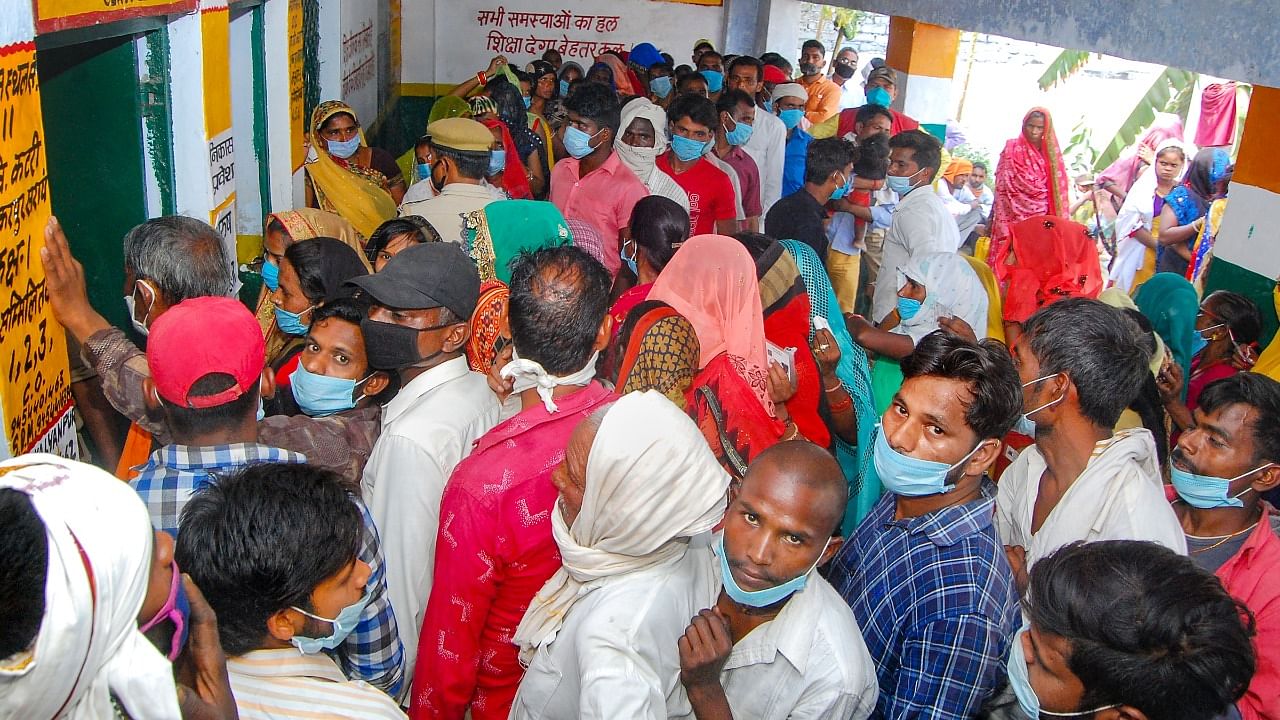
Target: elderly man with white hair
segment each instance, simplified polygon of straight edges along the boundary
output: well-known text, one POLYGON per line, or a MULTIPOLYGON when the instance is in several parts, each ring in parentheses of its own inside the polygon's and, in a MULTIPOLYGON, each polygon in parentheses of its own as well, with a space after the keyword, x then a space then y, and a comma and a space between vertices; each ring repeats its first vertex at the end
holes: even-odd
POLYGON ((528 667, 513 706, 511 718, 665 718, 692 712, 681 683, 678 643, 691 616, 714 601, 718 590, 708 533, 723 517, 729 478, 714 457, 694 422, 660 393, 650 391, 628 395, 582 422, 574 431, 564 461, 552 477, 561 494, 552 515, 553 534, 563 557, 563 568, 547 582, 528 609, 513 639, 528 667))
POLYGON ((0 553, 7 559, 0 577, 0 718, 65 718, 89 720, 124 717, 142 720, 184 718, 233 718, 237 715, 213 613, 193 582, 176 569, 172 537, 152 528, 146 507, 131 487, 95 467, 50 455, 29 454, 0 463, 0 553), (192 673, 195 691, 175 683, 173 661, 181 656, 179 667, 192 673))

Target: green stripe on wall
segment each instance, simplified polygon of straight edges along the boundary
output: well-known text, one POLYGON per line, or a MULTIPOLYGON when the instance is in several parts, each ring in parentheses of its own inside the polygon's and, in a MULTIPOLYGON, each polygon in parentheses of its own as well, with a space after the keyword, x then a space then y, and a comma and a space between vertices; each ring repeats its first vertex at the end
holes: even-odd
POLYGON ((1273 290, 1277 283, 1272 279, 1215 256, 1212 262, 1205 283, 1205 295, 1217 290, 1229 290, 1242 294, 1254 301, 1260 309, 1263 322, 1263 329, 1260 346, 1265 347, 1276 333, 1278 321, 1273 298, 1273 290))

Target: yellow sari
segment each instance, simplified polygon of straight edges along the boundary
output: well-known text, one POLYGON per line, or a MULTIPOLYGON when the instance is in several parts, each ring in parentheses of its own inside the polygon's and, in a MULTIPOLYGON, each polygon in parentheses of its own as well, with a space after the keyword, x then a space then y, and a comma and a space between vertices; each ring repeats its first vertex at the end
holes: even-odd
MULTIPOLYGON (((355 118, 355 111, 340 101, 327 101, 317 106, 312 115, 309 137, 311 151, 305 164, 306 176, 320 209, 335 213, 349 221, 363 238, 368 238, 381 223, 396 216, 397 206, 387 189, 387 179, 381 172, 333 158, 327 150, 327 143, 320 135, 320 129, 329 118, 338 113, 346 113, 355 118)), ((367 146, 363 130, 359 130, 360 146, 367 146)))

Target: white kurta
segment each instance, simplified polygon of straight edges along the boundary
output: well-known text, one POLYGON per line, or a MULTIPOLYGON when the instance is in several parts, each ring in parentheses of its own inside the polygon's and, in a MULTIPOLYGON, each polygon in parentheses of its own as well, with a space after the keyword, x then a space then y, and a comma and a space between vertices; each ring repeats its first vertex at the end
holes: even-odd
POLYGON ((1112 438, 1099 442, 1085 470, 1072 484, 1036 532, 1031 531, 1032 517, 1042 474, 1046 468, 1044 457, 1035 445, 1026 448, 1002 476, 998 485, 996 529, 1004 545, 1025 547, 1027 568, 1056 549, 1071 542, 1126 539, 1152 541, 1185 555, 1187 551, 1183 531, 1165 495, 1157 463, 1156 449, 1149 430, 1139 428, 1117 432, 1112 438))
POLYGON ((893 211, 892 220, 884 240, 882 265, 878 274, 872 305, 872 320, 878 324, 895 308, 898 289, 894 283, 898 271, 909 259, 935 252, 955 252, 962 243, 956 223, 937 194, 930 187, 917 187, 901 199, 893 211))
POLYGON ((511 720, 554 719, 613 720, 618 718, 663 720, 691 714, 691 707, 679 679, 678 642, 694 615, 714 604, 720 586, 710 549, 702 538, 694 538, 688 551, 679 557, 655 567, 586 584, 590 591, 571 607, 555 640, 539 647, 522 681, 510 714, 511 720))
POLYGON ((768 211, 781 197, 787 133, 786 127, 778 117, 759 108, 757 110, 753 133, 743 148, 757 164, 760 175, 760 187, 762 211, 761 217, 767 216, 768 211))

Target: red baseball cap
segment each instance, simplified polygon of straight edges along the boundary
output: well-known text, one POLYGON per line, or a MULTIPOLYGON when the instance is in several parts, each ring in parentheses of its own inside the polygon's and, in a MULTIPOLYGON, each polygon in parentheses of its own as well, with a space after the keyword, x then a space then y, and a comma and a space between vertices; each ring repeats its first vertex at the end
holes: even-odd
POLYGON ((763 73, 763 81, 776 84, 790 82, 790 80, 780 68, 772 65, 765 65, 763 73))
POLYGON ((159 395, 168 402, 187 408, 207 408, 230 403, 255 387, 265 365, 265 345, 263 332, 253 314, 237 300, 224 297, 199 297, 186 300, 168 309, 153 322, 148 336, 146 354, 149 369, 159 395), (232 387, 211 395, 191 396, 191 388, 201 378, 215 373, 228 375, 235 379, 232 387))

